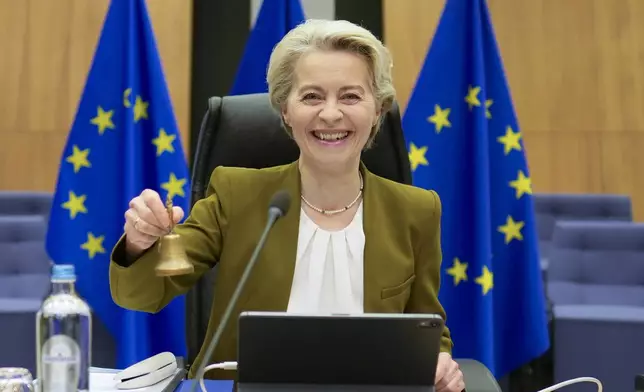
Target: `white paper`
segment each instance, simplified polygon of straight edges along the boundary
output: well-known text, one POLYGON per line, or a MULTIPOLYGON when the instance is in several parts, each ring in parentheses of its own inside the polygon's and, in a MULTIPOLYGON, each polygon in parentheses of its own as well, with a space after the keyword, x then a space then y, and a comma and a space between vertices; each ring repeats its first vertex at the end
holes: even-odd
MULTIPOLYGON (((177 369, 173 376, 171 376, 149 387, 129 389, 117 389, 118 380, 114 379, 117 373, 122 370, 115 369, 91 367, 90 370, 90 392, 96 391, 107 392, 122 392, 126 391, 139 392, 162 392, 172 381, 174 377, 181 369, 177 369)), ((37 380, 33 383, 36 384, 37 380)))

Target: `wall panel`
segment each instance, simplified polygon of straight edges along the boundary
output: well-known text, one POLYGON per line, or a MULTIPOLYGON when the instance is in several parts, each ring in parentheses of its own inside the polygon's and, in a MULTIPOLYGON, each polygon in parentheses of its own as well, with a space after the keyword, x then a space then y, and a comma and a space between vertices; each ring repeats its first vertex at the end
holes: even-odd
MULTIPOLYGON (((0 141, 0 189, 54 191, 62 151, 75 114, 109 2, 105 0, 20 0, 0 0, 0 89, 0 141)), ((189 83, 190 79, 191 2, 182 0, 156 0, 147 2, 177 119, 185 148, 188 144, 189 83)))

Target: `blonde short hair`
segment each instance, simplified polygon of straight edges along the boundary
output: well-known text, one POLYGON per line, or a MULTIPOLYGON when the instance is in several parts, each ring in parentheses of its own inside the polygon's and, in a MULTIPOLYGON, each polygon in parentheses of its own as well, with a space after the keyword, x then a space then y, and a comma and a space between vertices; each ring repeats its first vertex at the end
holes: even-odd
MULTIPOLYGON (((368 30, 350 22, 341 20, 320 20, 310 19, 299 25, 286 34, 283 38, 275 47, 270 58, 267 74, 267 81, 271 105, 280 113, 293 87, 293 78, 295 66, 300 57, 307 52, 318 50, 330 50, 347 51, 361 56, 367 63, 372 83, 371 87, 377 104, 381 109, 381 115, 372 131, 366 147, 370 147, 380 127, 382 119, 393 103, 395 96, 391 70, 392 66, 392 60, 388 49, 368 30)), ((292 138, 292 130, 287 125, 283 124, 288 133, 292 138)))

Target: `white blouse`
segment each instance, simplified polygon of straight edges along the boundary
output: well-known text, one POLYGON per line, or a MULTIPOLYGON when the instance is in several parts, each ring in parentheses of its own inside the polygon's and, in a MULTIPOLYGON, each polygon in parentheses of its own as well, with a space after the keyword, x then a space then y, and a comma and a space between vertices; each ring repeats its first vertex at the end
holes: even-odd
POLYGON ((350 314, 363 313, 363 300, 364 296, 363 279, 363 262, 365 239, 363 228, 363 211, 361 202, 352 221, 346 228, 335 231, 323 230, 308 217, 305 211, 301 209, 299 234, 295 270, 287 311, 291 313, 319 314, 345 313, 350 314))

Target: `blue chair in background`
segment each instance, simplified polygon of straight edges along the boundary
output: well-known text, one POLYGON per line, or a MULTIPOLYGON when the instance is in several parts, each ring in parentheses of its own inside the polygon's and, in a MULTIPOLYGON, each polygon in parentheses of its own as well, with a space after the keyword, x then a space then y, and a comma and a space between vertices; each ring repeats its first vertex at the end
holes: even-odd
POLYGON ((554 228, 557 221, 579 220, 600 221, 632 221, 632 209, 630 197, 625 195, 603 194, 551 194, 539 193, 534 196, 536 218, 539 240, 539 244, 542 260, 542 267, 545 271, 547 268, 554 228))
MULTIPOLYGON (((36 375, 35 316, 44 299, 50 292, 50 282, 51 264, 45 249, 45 243, 50 203, 45 194, 24 193, 14 192, 10 194, 0 192, 0 200, 10 200, 9 207, 0 203, 0 367, 25 367, 36 375)), ((116 354, 112 337, 101 321, 93 317, 92 365, 102 367, 114 367, 116 354)))
MULTIPOLYGON (((644 369, 644 224, 631 222, 568 221, 556 223, 553 236, 546 290, 549 298, 553 303, 554 323, 554 372, 555 382, 581 376, 591 376, 600 379, 607 391, 633 391, 633 377, 644 369)), ((566 387, 571 391, 587 391, 588 385, 566 387)))
POLYGON ((49 291, 50 264, 44 248, 44 241, 47 225, 46 219, 39 215, 0 216, 0 321, 0 366, 17 366, 26 367, 35 373, 35 315, 42 301, 49 291))

